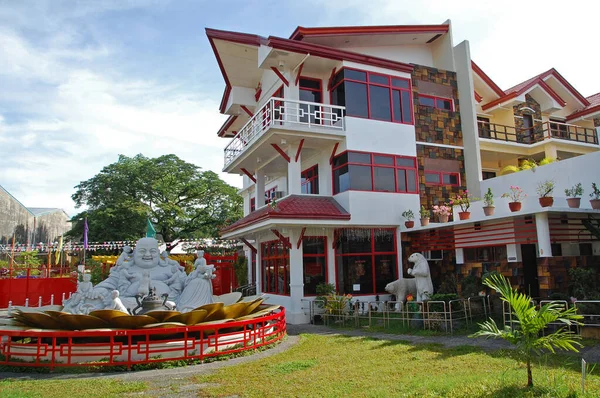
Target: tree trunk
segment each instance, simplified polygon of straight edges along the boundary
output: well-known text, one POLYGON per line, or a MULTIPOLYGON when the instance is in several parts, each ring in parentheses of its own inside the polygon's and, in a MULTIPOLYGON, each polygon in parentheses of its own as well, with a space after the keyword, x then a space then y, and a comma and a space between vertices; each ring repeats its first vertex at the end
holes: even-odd
POLYGON ((528 378, 527 387, 533 387, 532 373, 531 370, 531 359, 529 358, 527 358, 527 376, 528 378))

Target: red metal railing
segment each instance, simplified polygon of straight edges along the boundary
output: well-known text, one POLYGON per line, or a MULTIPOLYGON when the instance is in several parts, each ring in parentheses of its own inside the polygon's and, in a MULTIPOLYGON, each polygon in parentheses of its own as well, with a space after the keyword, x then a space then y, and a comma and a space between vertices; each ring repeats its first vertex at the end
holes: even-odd
POLYGON ((285 309, 281 306, 277 312, 255 319, 217 324, 191 326, 175 328, 161 328, 126 330, 66 331, 12 331, 0 329, 0 365, 24 367, 41 367, 53 369, 59 367, 102 366, 125 366, 129 369, 133 365, 179 360, 193 361, 255 349, 281 340, 286 333, 285 309))
POLYGON ((37 271, 37 269, 28 269, 24 270, 24 275, 17 276, 15 271, 13 271, 13 276, 0 278, 0 308, 7 308, 10 302, 14 305, 25 306, 39 306, 41 297, 41 305, 62 304, 63 294, 67 299, 69 294, 75 291, 77 287, 77 277, 68 272, 68 268, 51 268, 49 269, 45 267, 39 270, 39 275, 32 275, 32 271, 37 271))

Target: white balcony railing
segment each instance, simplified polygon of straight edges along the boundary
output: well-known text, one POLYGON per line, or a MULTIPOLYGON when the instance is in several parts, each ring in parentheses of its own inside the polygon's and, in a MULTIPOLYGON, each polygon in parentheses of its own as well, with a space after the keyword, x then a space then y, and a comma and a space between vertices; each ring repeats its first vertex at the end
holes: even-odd
POLYGON ((292 100, 286 100, 281 98, 271 97, 241 129, 224 150, 224 163, 226 168, 233 161, 254 141, 265 133, 269 128, 279 126, 303 126, 307 128, 345 130, 344 119, 345 107, 311 102, 292 100))

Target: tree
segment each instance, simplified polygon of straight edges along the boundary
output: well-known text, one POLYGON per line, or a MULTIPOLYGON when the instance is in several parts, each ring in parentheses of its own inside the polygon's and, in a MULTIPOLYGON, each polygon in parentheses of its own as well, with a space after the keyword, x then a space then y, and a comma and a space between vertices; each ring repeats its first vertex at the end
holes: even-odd
POLYGON ((236 220, 242 216, 242 199, 237 193, 237 189, 225 183, 212 171, 201 171, 199 167, 184 161, 172 154, 149 159, 140 154, 132 158, 120 154, 118 161, 103 168, 100 173, 76 186, 76 192, 72 197, 77 207, 88 205, 88 210, 73 217, 74 226, 68 235, 81 237, 83 233, 83 218, 88 217, 89 241, 136 240, 145 234, 146 218, 150 218, 156 229, 166 242, 179 238, 218 237, 218 232, 221 227, 236 220))
POLYGON ((499 292, 502 300, 510 305, 512 315, 516 319, 517 327, 513 329, 505 325, 501 331, 494 320, 490 319, 483 323, 479 324, 480 330, 470 337, 501 338, 516 346, 527 367, 527 386, 532 388, 533 384, 531 369, 531 362, 533 355, 546 349, 554 353, 556 348, 571 351, 578 352, 574 345, 581 347, 579 342, 580 336, 570 331, 567 327, 578 323, 582 316, 576 314, 576 307, 565 309, 563 304, 559 302, 552 302, 545 304, 538 309, 532 302, 531 298, 525 294, 513 290, 508 280, 500 274, 493 274, 484 280, 483 284, 499 292), (551 334, 539 335, 550 323, 561 323, 565 325, 551 334))

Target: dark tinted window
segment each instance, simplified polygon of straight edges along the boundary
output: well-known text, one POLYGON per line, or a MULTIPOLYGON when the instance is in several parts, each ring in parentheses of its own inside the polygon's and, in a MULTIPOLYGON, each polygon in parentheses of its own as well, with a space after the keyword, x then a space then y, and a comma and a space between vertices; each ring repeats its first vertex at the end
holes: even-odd
POLYGON ((390 97, 390 90, 386 87, 370 86, 370 96, 371 118, 385 120, 391 120, 390 97))

